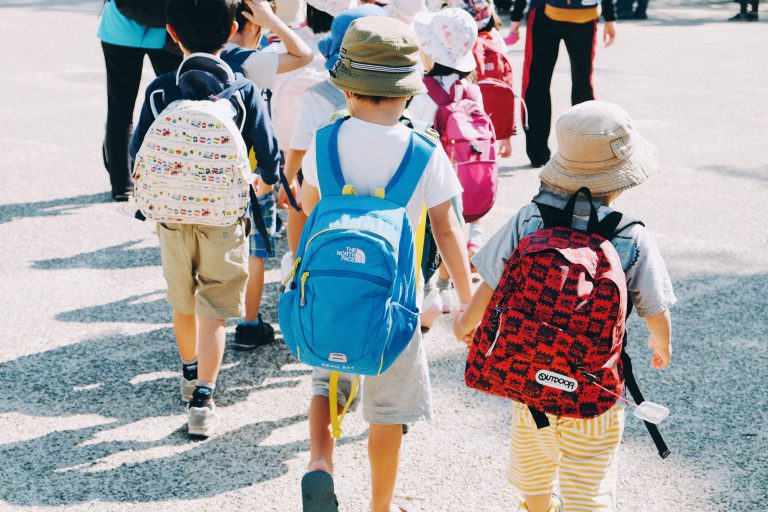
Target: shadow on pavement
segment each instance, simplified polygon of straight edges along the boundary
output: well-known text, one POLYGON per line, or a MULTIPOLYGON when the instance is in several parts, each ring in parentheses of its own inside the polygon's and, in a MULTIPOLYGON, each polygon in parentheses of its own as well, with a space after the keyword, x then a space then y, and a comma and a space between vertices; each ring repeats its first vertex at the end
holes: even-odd
POLYGON ((33 217, 45 217, 66 214, 70 212, 93 204, 111 202, 110 193, 99 193, 97 194, 83 195, 67 198, 28 203, 22 203, 0 204, 0 225, 17 219, 33 217))
MULTIPOLYGON (((178 390, 180 369, 171 327, 143 334, 107 336, 20 358, 0 364, 4 394, 0 407, 0 414, 13 413, 34 417, 69 417, 77 415, 99 415, 106 423, 68 430, 59 430, 26 440, 0 445, 0 456, 4 462, 0 467, 0 500, 21 505, 61 505, 95 500, 138 502, 208 497, 280 476, 286 472, 285 461, 308 449, 308 440, 259 446, 275 430, 307 420, 304 414, 273 421, 255 422, 231 431, 225 431, 205 442, 189 442, 178 390), (117 428, 130 433, 133 423, 141 420, 173 425, 176 420, 181 427, 160 439, 98 442, 101 436, 109 439, 110 431, 117 428), (125 463, 113 461, 127 456, 125 463)), ((286 365, 295 362, 283 344, 276 343, 245 354, 225 353, 224 364, 216 394, 217 406, 227 407, 247 400, 251 393, 298 386, 309 370, 282 370, 286 365)), ((351 437, 345 442, 357 442, 359 437, 351 437)))
POLYGON ((134 246, 142 242, 141 240, 132 240, 113 246, 64 258, 56 258, 35 261, 31 264, 33 269, 53 270, 87 268, 94 269, 121 269, 161 265, 159 246, 134 248, 134 246))
POLYGON ((725 177, 729 177, 754 180, 768 182, 768 166, 766 166, 755 168, 750 168, 734 165, 708 165, 699 167, 699 169, 719 174, 725 177))

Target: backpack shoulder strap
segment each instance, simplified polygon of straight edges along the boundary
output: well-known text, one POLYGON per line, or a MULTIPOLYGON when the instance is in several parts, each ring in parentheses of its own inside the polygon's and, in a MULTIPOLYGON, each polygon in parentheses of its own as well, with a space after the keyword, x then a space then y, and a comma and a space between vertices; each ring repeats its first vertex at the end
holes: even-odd
POLYGON ((331 104, 336 110, 340 110, 346 108, 346 99, 343 92, 331 84, 329 80, 324 80, 317 83, 310 87, 311 90, 319 94, 331 104))
POLYGON ((408 204, 431 158, 436 146, 435 141, 427 136, 412 130, 407 150, 400 165, 385 189, 385 197, 394 202, 404 207, 408 204))
POLYGON ((222 51, 220 57, 231 66, 234 65, 242 68, 244 64, 252 54, 257 52, 254 50, 248 50, 241 47, 227 49, 222 51))
POLYGON ((427 76, 422 80, 427 90, 428 96, 439 106, 447 104, 451 102, 451 96, 444 90, 442 86, 434 77, 427 76))
POLYGON ((345 183, 341 168, 338 147, 338 133, 341 125, 347 118, 343 117, 338 119, 333 123, 317 131, 315 145, 317 173, 321 196, 325 197, 337 195, 342 195, 345 183))

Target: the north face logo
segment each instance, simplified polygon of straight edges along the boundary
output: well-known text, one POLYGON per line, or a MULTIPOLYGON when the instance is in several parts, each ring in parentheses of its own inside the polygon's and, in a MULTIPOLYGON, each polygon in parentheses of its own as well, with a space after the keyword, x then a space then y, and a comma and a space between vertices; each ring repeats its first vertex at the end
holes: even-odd
POLYGON ((337 251, 337 254, 340 258, 343 261, 351 263, 364 264, 366 263, 366 256, 364 252, 360 249, 352 247, 347 247, 346 250, 337 251))

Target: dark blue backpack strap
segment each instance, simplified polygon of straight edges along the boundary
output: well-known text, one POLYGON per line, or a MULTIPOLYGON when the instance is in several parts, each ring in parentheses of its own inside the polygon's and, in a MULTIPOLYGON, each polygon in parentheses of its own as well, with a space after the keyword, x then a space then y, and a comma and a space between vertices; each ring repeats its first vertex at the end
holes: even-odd
POLYGON ((347 118, 340 118, 333 123, 321 129, 316 132, 315 148, 316 156, 317 176, 321 196, 326 197, 342 194, 345 183, 341 168, 338 147, 338 134, 341 125, 347 118))
POLYGON ((211 99, 217 100, 227 100, 231 98, 237 91, 253 83, 251 81, 243 76, 239 76, 230 86, 218 93, 211 96, 211 99))
POLYGON ((239 47, 223 50, 220 55, 220 58, 226 62, 234 71, 242 72, 244 63, 253 54, 257 51, 244 49, 239 47))
POLYGON ((413 131, 410 138, 407 150, 399 167, 385 189, 385 197, 390 200, 404 207, 408 204, 432 156, 436 145, 425 136, 413 131))

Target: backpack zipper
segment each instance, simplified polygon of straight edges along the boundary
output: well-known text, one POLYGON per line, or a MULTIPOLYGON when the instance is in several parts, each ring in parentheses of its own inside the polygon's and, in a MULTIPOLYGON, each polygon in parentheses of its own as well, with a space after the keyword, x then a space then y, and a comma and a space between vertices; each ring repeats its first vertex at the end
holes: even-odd
POLYGON ((294 261, 293 266, 291 271, 285 280, 281 281, 283 286, 287 286, 289 282, 291 282, 294 278, 296 274, 299 265, 302 259, 303 258, 299 257, 294 261))
MULTIPOLYGON (((365 280, 386 288, 390 287, 391 283, 383 278, 353 271, 335 270, 316 270, 311 273, 313 277, 321 277, 325 276, 332 277, 345 277, 365 280)), ((303 272, 301 279, 301 285, 300 306, 303 307, 306 305, 306 299, 305 294, 306 282, 310 276, 310 272, 303 272)))

